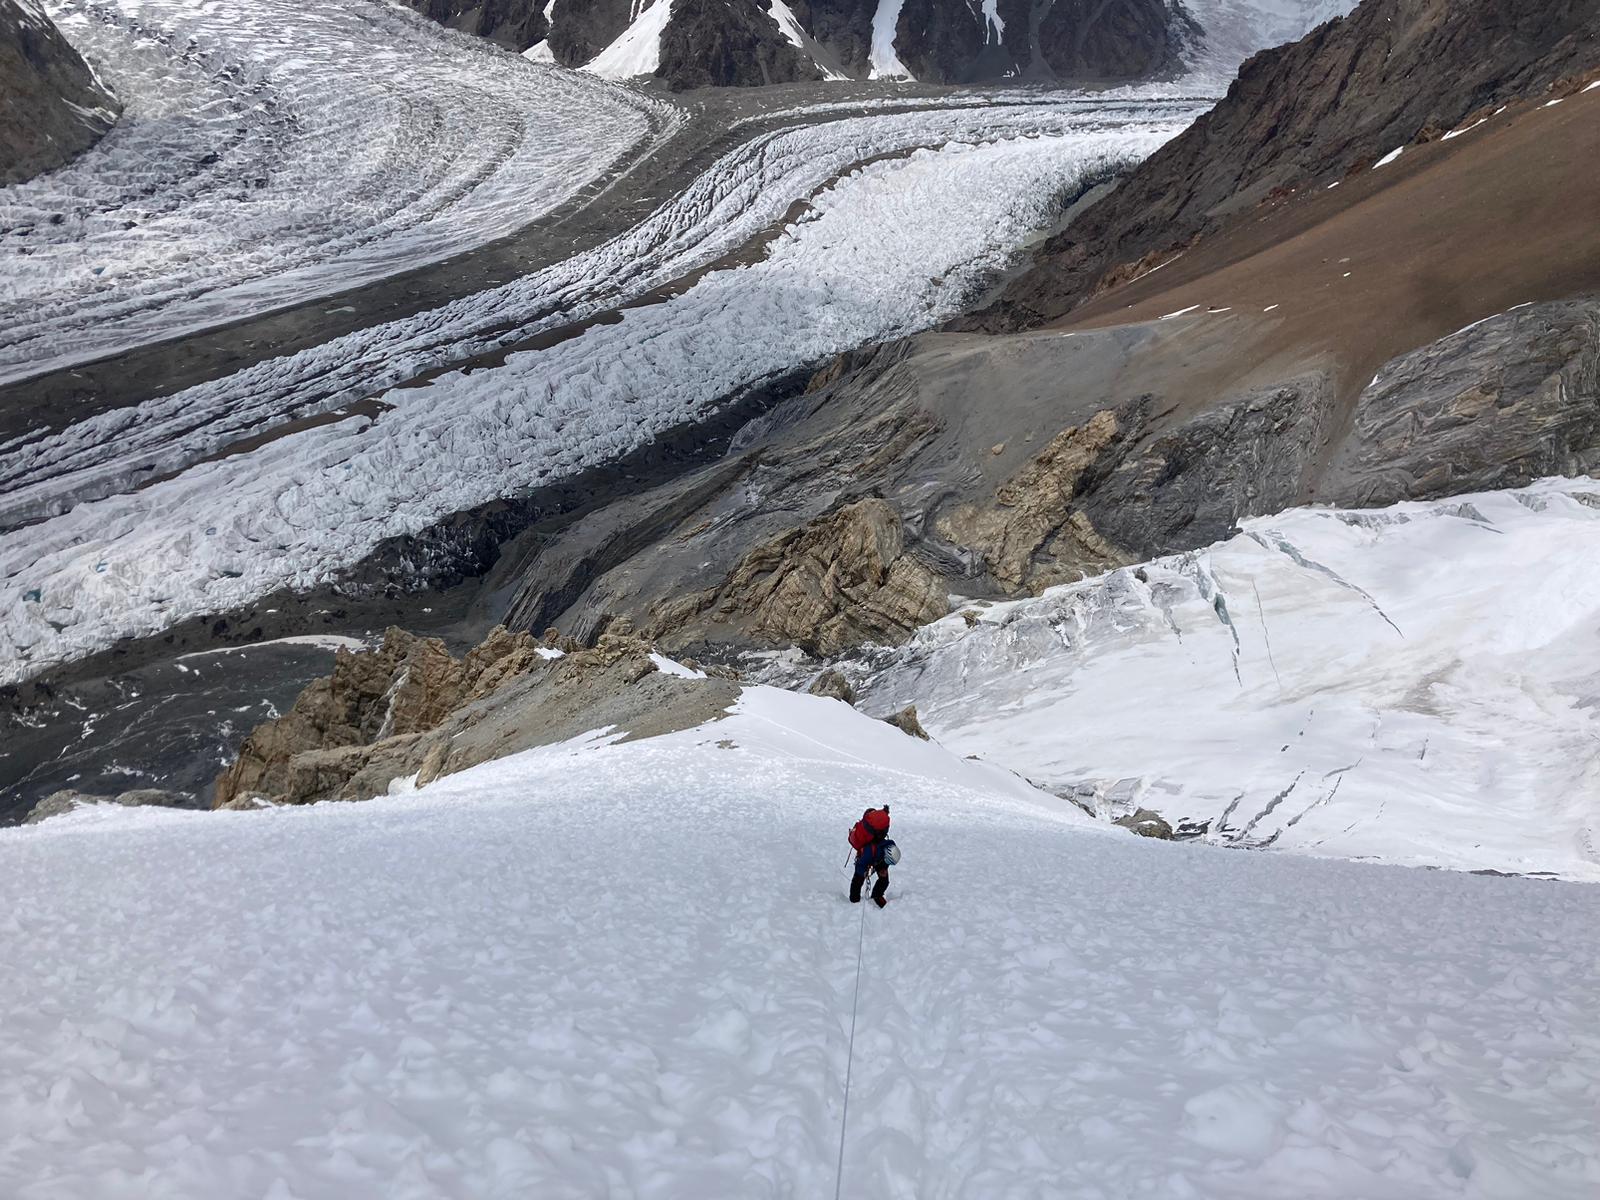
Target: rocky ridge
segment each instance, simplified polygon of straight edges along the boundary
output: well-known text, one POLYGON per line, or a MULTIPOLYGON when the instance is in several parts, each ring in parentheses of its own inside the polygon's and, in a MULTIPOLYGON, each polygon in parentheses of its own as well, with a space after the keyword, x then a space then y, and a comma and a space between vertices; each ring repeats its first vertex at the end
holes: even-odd
POLYGON ((154 807, 192 809, 205 807, 203 801, 186 793, 162 789, 131 789, 114 795, 94 794, 68 789, 59 790, 48 795, 31 809, 23 820, 23 824, 37 824, 51 818, 69 813, 83 807, 104 804, 112 804, 124 807, 154 807))
MULTIPOLYGON (((904 0, 898 10, 892 46, 898 64, 886 73, 934 84, 979 83, 1021 78, 1034 82, 1106 82, 1163 77, 1183 70, 1185 51, 1205 36, 1194 16, 1175 0, 1127 0, 1111 5, 1084 0, 1000 0, 993 17, 962 0, 904 0)), ((879 0, 797 0, 783 11, 754 0, 654 0, 672 6, 660 40, 660 59, 653 75, 674 91, 713 86, 754 86, 823 78, 873 79, 873 27, 879 0)), ((405 0, 412 8, 453 28, 485 36, 513 50, 572 68, 590 63, 650 8, 609 0, 439 0, 405 0)))
POLYGON ((16 183, 62 165, 98 141, 115 121, 121 107, 34 0, 0 0, 0 186, 16 183))
POLYGON ((955 323, 956 329, 1022 330, 1059 317, 1097 293, 1145 273, 1256 210, 1296 192, 1313 192, 1366 168, 1399 146, 1432 140, 1516 100, 1543 96, 1553 87, 1568 95, 1600 64, 1600 0, 1564 0, 1531 6, 1516 0, 1367 0, 1347 16, 1322 25, 1296 43, 1262 51, 1244 63, 1226 98, 1134 170, 1122 184, 1042 246, 1034 264, 985 311, 955 323))
POLYGON ((410 778, 417 787, 494 758, 607 728, 627 738, 655 735, 713 720, 735 697, 738 689, 726 679, 704 674, 694 679, 661 673, 646 644, 624 635, 608 634, 587 650, 565 641, 564 648, 498 627, 460 660, 453 657, 441 641, 390 628, 376 652, 339 651, 332 673, 307 687, 284 716, 256 727, 214 787, 214 808, 254 808, 263 803, 300 804, 329 800, 360 800, 384 793, 395 779, 410 778))

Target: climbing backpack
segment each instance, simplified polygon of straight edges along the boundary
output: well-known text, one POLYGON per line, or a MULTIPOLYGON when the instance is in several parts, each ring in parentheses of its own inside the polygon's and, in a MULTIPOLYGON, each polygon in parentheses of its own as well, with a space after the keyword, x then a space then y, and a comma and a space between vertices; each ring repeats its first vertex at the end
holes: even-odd
POLYGON ((851 849, 859 853, 873 840, 873 834, 867 827, 864 821, 858 821, 849 831, 848 838, 851 849))
POLYGON ((886 834, 890 823, 889 815, 886 809, 869 809, 864 812, 863 818, 852 827, 848 835, 850 846, 858 853, 874 840, 886 834))

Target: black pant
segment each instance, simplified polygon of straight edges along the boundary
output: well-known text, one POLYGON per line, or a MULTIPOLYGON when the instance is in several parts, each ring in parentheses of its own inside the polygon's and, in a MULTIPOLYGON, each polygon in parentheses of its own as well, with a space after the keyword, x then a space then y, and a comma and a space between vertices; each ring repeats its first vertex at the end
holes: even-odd
MULTIPOLYGON (((888 868, 879 866, 868 870, 876 869, 877 879, 871 893, 872 898, 882 904, 888 885, 888 868)), ((853 876, 850 891, 850 899, 853 904, 860 901, 862 888, 867 874, 864 872, 853 876)))

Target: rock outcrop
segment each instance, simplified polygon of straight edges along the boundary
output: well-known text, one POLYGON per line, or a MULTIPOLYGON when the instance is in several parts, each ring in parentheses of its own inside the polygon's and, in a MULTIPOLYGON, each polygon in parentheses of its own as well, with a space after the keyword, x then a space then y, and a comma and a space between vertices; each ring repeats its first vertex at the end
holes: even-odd
POLYGON ((846 677, 839 670, 830 669, 822 671, 807 689, 810 694, 823 697, 836 699, 853 706, 856 701, 856 693, 846 677))
POLYGON ((882 718, 884 722, 911 736, 925 741, 932 740, 921 724, 915 704, 882 718))
MULTIPOLYGON (((988 82, 1024 77, 1037 81, 1113 81, 1170 76, 1183 68, 1182 51, 1203 33, 1176 0, 1120 0, 1113 4, 1079 0, 1001 0, 993 16, 963 0, 903 0, 892 39, 897 58, 915 80, 938 84, 988 82)), ((713 86, 756 86, 833 77, 870 78, 876 0, 793 0, 781 28, 769 5, 751 0, 654 0, 673 5, 660 37, 656 77, 674 91, 713 86)), ((479 34, 519 52, 542 44, 552 61, 575 68, 593 61, 643 14, 625 0, 556 0, 548 6, 537 0, 403 0, 414 9, 453 28, 479 34)))
POLYGON ((1114 820, 1113 824, 1129 830, 1139 836, 1167 840, 1174 839, 1174 832, 1170 823, 1159 814, 1149 809, 1139 808, 1134 812, 1114 820))
POLYGON ((1390 362, 1358 399, 1351 434, 1331 463, 1321 491, 1331 502, 1351 506, 1380 506, 1406 499, 1433 499, 1464 492, 1521 486, 1548 475, 1600 474, 1600 298, 1527 306, 1487 320, 1390 362))
POLYGON ((537 0, 403 0, 409 7, 439 23, 462 32, 479 35, 519 53, 546 39, 550 26, 544 15, 545 5, 537 0))
POLYGON ((777 22, 765 9, 741 0, 672 0, 672 15, 660 39, 659 65, 655 73, 671 90, 680 91, 704 87, 755 86, 823 79, 823 72, 816 62, 785 37, 777 22))
POLYGON ((36 824, 53 817, 65 814, 85 805, 113 804, 126 807, 161 807, 187 809, 204 808, 202 801, 186 793, 157 789, 135 789, 112 795, 91 794, 68 789, 51 793, 33 807, 24 819, 22 824, 36 824))
POLYGON ((1564 0, 1531 6, 1514 0, 1367 0, 1348 16, 1323 25, 1297 43, 1260 52, 1245 63, 1223 101, 1134 170, 1120 186, 1042 246, 1033 268, 1014 281, 988 311, 958 323, 959 328, 1022 329, 1061 316, 1101 288, 1134 272, 1134 264, 1154 265, 1286 190, 1322 187, 1414 140, 1427 140, 1507 101, 1540 95, 1554 83, 1592 70, 1600 61, 1600 0, 1564 0))
MULTIPOLYGON (((1179 70, 1183 47, 1203 36, 1203 31, 1180 5, 1158 0, 1106 4, 1097 0, 1057 0, 1043 7, 1043 17, 1037 21, 1037 49, 1052 78, 1121 80, 1156 77, 1179 70)), ((1018 65, 1029 66, 1026 57, 1018 65)))
POLYGON ((115 121, 121 107, 34 0, 0 0, 0 186, 13 184, 62 165, 98 141, 115 121))
POLYGON ((659 673, 646 644, 629 637, 606 635, 592 648, 568 653, 498 628, 459 661, 438 641, 391 629, 376 652, 337 654, 333 674, 308 686, 287 714, 254 730, 214 788, 214 808, 250 808, 260 803, 301 804, 330 800, 361 800, 385 793, 396 779, 413 779, 416 787, 498 757, 610 727, 620 737, 656 735, 713 720, 737 697, 737 686, 721 678, 687 679, 659 673))
POLYGON ((868 498, 847 505, 753 549, 701 607, 715 621, 740 620, 750 632, 775 642, 795 644, 824 657, 868 641, 898 642, 917 627, 947 614, 949 604, 943 584, 937 575, 907 552, 901 515, 883 499, 868 498))
POLYGON ((1115 447, 1126 443, 1129 422, 1111 410, 1101 410, 1083 425, 1070 427, 1053 438, 1047 447, 995 492, 992 503, 961 506, 941 520, 941 529, 951 540, 974 548, 982 557, 992 577, 1006 589, 1035 591, 1119 565, 1122 555, 1097 534, 1078 504, 1115 447))
POLYGON ((547 41, 554 60, 563 66, 578 67, 594 58, 627 29, 632 15, 631 0, 554 0, 547 41))

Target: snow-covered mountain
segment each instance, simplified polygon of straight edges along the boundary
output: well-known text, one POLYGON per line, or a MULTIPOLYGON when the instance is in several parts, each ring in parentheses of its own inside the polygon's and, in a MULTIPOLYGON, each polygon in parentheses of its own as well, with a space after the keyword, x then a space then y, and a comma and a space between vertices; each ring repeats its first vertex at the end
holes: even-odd
POLYGON ((824 79, 900 79, 934 83, 962 83, 1014 79, 1040 82, 1130 80, 1198 71, 1224 83, 1241 61, 1258 49, 1296 39, 1320 22, 1350 10, 1350 0, 1122 0, 1114 5, 1083 0, 679 0, 514 0, 499 4, 465 3, 460 0, 407 0, 421 12, 467 31, 483 34, 533 57, 619 79, 654 76, 676 90, 706 86, 755 85, 824 79))

